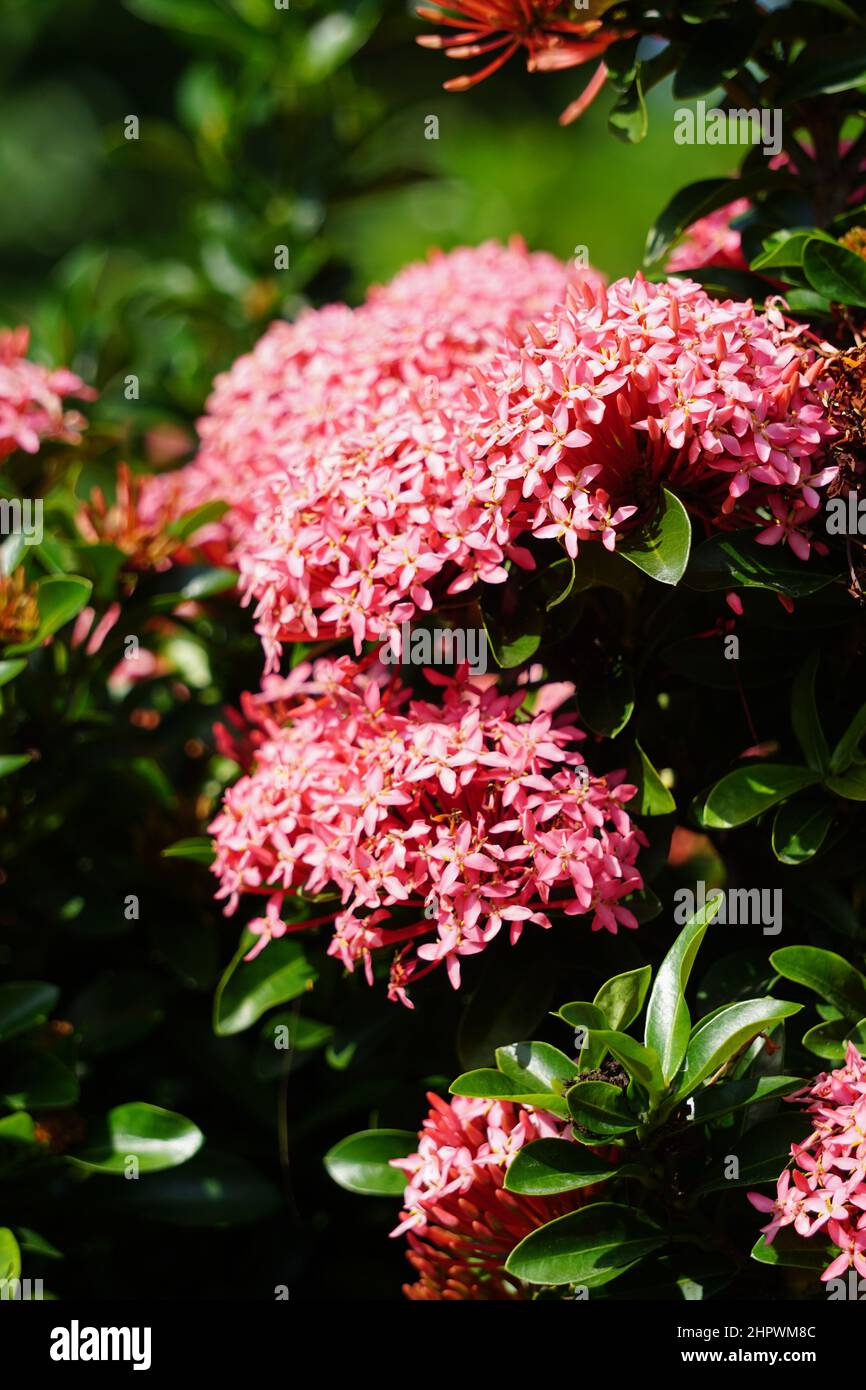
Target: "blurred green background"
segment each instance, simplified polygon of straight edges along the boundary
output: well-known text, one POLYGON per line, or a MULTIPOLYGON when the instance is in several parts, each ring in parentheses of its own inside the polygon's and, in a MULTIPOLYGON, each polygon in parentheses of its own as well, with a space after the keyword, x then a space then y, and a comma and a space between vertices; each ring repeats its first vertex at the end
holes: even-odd
POLYGON ((586 245, 591 261, 611 276, 632 272, 640 262, 647 225, 672 192, 695 177, 729 170, 732 151, 674 145, 668 89, 651 94, 657 110, 645 143, 631 147, 609 136, 606 92, 578 125, 560 128, 556 116, 582 87, 592 68, 530 77, 520 59, 468 94, 446 94, 441 82, 467 67, 414 44, 430 26, 415 19, 406 0, 361 0, 356 5, 296 0, 285 10, 266 0, 0 0, 0 322, 30 321, 38 354, 70 362, 104 392, 97 415, 126 419, 132 431, 158 419, 195 417, 215 374, 256 338, 270 319, 309 302, 360 298, 367 287, 428 250, 520 232, 530 245, 566 256, 586 245), (133 369, 142 379, 141 402, 123 401, 122 376, 133 369), (274 247, 287 246, 291 268, 274 271, 274 247), (425 139, 429 115, 439 118, 439 138, 425 139), (130 115, 138 118, 138 139, 124 139, 130 115))

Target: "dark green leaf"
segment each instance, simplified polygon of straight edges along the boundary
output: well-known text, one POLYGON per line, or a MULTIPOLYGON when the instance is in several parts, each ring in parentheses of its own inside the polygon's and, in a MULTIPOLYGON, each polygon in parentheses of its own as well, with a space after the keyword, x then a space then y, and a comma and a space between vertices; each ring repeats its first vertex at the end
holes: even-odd
POLYGON ((809 42, 788 71, 776 96, 776 100, 785 106, 822 93, 838 93, 866 83, 866 37, 850 31, 842 34, 831 34, 809 42))
POLYGON ((801 864, 814 856, 822 846, 834 818, 833 806, 810 799, 796 799, 779 807, 774 820, 772 838, 773 852, 782 863, 793 865, 801 864))
POLYGON ((784 977, 812 990, 844 1014, 848 1019, 856 1020, 866 1015, 866 978, 842 957, 833 952, 809 946, 790 946, 780 948, 772 953, 770 959, 773 968, 784 977))
POLYGON ((834 302, 849 306, 866 307, 866 264, 862 257, 842 246, 814 238, 805 247, 803 259, 803 269, 811 287, 819 294, 834 302))
POLYGON ((206 836, 198 836, 177 841, 161 851, 163 858, 179 858, 210 865, 215 857, 213 842, 206 836))
POLYGON ((815 696, 815 683, 820 655, 816 650, 810 656, 798 674, 792 689, 791 715, 793 729, 809 767, 824 773, 829 770, 830 762, 829 747, 818 714, 815 696))
POLYGON ((0 985, 0 1040, 5 1040, 38 1025, 45 1023, 53 1011, 59 997, 59 989, 52 984, 38 981, 19 981, 0 985))
POLYGON ((866 731, 866 703, 860 707, 845 732, 839 740, 834 749, 830 761, 830 769, 835 774, 843 772, 850 766, 854 759, 866 731))
POLYGON ((508 1169, 505 1184, 507 1190, 531 1196, 546 1196, 582 1188, 618 1175, 618 1168, 585 1147, 563 1139, 542 1139, 527 1145, 519 1151, 508 1169))
POLYGON ((694 1095, 693 1121, 702 1123, 722 1117, 743 1107, 792 1093, 803 1085, 802 1080, 787 1076, 762 1076, 746 1078, 705 1087, 694 1095))
POLYGON ((760 546, 750 535, 716 535, 697 546, 693 552, 684 581, 689 588, 706 591, 756 587, 798 597, 816 592, 830 583, 834 576, 832 571, 823 572, 811 562, 808 566, 791 555, 787 548, 780 554, 781 547, 760 546))
POLYGON ((598 678, 588 678, 581 681, 578 692, 578 701, 582 723, 599 736, 614 738, 625 727, 631 717, 634 707, 634 685, 631 670, 618 659, 604 675, 598 678))
POLYGON ((633 1114, 628 1105, 623 1092, 619 1087, 603 1081, 582 1081, 570 1089, 567 1096, 569 1112, 576 1125, 595 1136, 617 1136, 635 1129, 638 1122, 637 1116, 633 1114))
POLYGON ((637 1261, 668 1242, 661 1228, 633 1208, 613 1203, 597 1203, 562 1217, 531 1233, 513 1250, 506 1263, 506 1271, 528 1283, 547 1284, 578 1284, 588 1288, 598 1287, 616 1278, 637 1261))

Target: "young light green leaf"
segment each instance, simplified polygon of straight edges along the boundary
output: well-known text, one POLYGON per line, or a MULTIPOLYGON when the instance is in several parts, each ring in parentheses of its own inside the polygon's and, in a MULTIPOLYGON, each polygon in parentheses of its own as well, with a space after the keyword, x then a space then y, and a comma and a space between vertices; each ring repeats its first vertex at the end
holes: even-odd
POLYGON ((575 1001, 562 1006, 557 1015, 576 1030, 583 1030, 583 1041, 580 1047, 580 1065, 582 1070, 587 1071, 598 1068, 606 1055, 606 1046, 594 1039, 592 1030, 601 1030, 608 1026, 609 1021, 601 1008, 596 1004, 583 1001, 575 1001))
POLYGON ((635 740, 635 756, 631 761, 634 771, 630 778, 638 786, 638 793, 631 805, 633 813, 645 816, 656 816, 668 814, 676 810, 676 801, 664 783, 639 743, 635 740))
MULTIPOLYGON (((651 966, 647 965, 615 976, 603 984, 595 996, 594 1005, 602 1011, 608 1028, 618 1031, 626 1029, 640 1013, 650 984, 652 973, 651 966)), ((599 1025, 589 1025, 595 1028, 599 1025)))
POLYGON ((659 1057, 655 1049, 643 1045, 626 1033, 610 1030, 604 1030, 593 1034, 593 1038, 604 1044, 625 1069, 631 1078, 646 1090, 650 1096, 658 1096, 664 1088, 659 1057))
POLYGON ((766 997, 728 1005, 700 1022, 690 1036, 683 1065, 677 1077, 676 1100, 681 1100, 695 1091, 702 1082, 715 1074, 757 1035, 801 1010, 803 1005, 766 997))
POLYGON ((657 1052, 664 1081, 669 1083, 676 1073, 685 1054, 691 1025, 689 1012, 684 998, 685 990, 698 950, 710 922, 719 910, 720 900, 712 897, 698 913, 687 922, 657 971, 647 1009, 645 1033, 645 1044, 657 1052))

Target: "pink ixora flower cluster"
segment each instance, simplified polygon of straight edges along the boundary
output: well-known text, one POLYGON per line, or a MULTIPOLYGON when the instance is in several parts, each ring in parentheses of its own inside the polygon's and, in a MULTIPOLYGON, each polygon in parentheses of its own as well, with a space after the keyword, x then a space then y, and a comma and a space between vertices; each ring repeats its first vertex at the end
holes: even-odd
POLYGON ((26 327, 0 332, 0 459, 18 449, 34 455, 45 438, 72 443, 80 442, 80 432, 86 424, 83 416, 75 410, 64 410, 62 397, 73 396, 88 400, 95 399, 96 392, 86 386, 78 376, 65 368, 48 368, 27 359, 30 332, 26 327))
POLYGON ((760 1211, 773 1216, 763 1229, 768 1245, 780 1229, 792 1224, 797 1234, 808 1238, 822 1231, 841 1251, 820 1276, 823 1282, 836 1278, 853 1266, 860 1275, 866 1278, 866 1062, 852 1043, 848 1045, 844 1066, 818 1076, 813 1085, 789 1098, 794 1101, 809 1098, 807 1113, 813 1117, 813 1131, 803 1143, 791 1145, 792 1168, 786 1168, 778 1179, 776 1199, 757 1193, 748 1193, 749 1202, 760 1211))
POLYGON ((660 485, 668 485, 709 525, 763 527, 758 539, 769 545, 785 539, 804 560, 809 555, 809 523, 819 509, 820 493, 837 472, 823 463, 823 448, 833 433, 819 397, 825 365, 798 342, 803 329, 789 326, 777 306, 759 312, 750 302, 716 301, 693 282, 679 278, 653 285, 639 276, 609 286, 571 288, 562 307, 529 328, 521 344, 507 347, 478 385, 473 457, 487 473, 477 488, 478 500, 495 511, 497 542, 505 547, 523 533, 559 538, 573 557, 584 540, 600 540, 612 550, 618 537, 654 508, 660 485))
POLYGON ((568 1127, 545 1112, 507 1102, 455 1097, 448 1102, 429 1092, 430 1110, 420 1132, 417 1153, 391 1162, 408 1176, 401 1219, 391 1236, 408 1235, 407 1257, 419 1275, 417 1282, 403 1287, 410 1300, 512 1300, 524 1298, 524 1286, 504 1273, 504 1264, 513 1247, 534 1229, 591 1201, 595 1189, 585 1188, 561 1196, 533 1198, 503 1190, 508 1167, 523 1146, 538 1139, 562 1137, 568 1127))
POLYGON ((635 862, 644 839, 623 808, 635 792, 621 773, 591 776, 574 745, 586 735, 553 713, 574 691, 568 683, 502 694, 494 676, 470 678, 463 667, 453 679, 430 669, 427 679, 441 690, 439 702, 413 699, 410 691, 378 665, 363 669, 346 657, 298 667, 289 678, 267 677, 262 695, 246 698, 246 711, 257 723, 252 770, 229 789, 212 826, 221 897, 231 913, 247 892, 267 898, 265 914, 250 925, 261 942, 316 923, 285 924, 282 914, 287 895, 335 890, 343 905, 317 921, 333 920, 334 936, 329 949, 350 971, 362 964, 371 983, 373 953, 397 946, 388 994, 407 1003, 406 985, 444 961, 453 987, 459 986, 461 957, 482 952, 506 923, 514 944, 528 922, 549 928, 551 911, 591 916, 594 931, 638 925, 622 899, 643 886, 635 862))
MULTIPOLYGON (((373 289, 360 309, 333 305, 272 326, 254 350, 218 380, 200 429, 202 447, 196 460, 180 473, 184 508, 220 497, 232 506, 222 526, 234 544, 246 599, 252 601, 271 670, 277 666, 283 641, 353 636, 357 652, 365 638, 383 635, 432 605, 431 587, 457 594, 478 579, 503 580, 505 551, 491 536, 488 518, 474 497, 475 472, 462 445, 467 430, 466 391, 472 372, 489 363, 505 336, 560 301, 571 278, 596 285, 600 279, 592 270, 571 270, 548 254, 529 254, 517 240, 506 248, 493 243, 432 256, 427 262, 406 267, 388 285, 373 289)), ((156 492, 177 487, 174 474, 153 483, 156 492)))
POLYGON ((730 224, 748 212, 751 206, 748 199, 741 198, 699 219, 688 227, 682 239, 669 255, 666 264, 667 273, 672 275, 703 267, 723 267, 746 270, 747 264, 742 249, 740 232, 730 224))

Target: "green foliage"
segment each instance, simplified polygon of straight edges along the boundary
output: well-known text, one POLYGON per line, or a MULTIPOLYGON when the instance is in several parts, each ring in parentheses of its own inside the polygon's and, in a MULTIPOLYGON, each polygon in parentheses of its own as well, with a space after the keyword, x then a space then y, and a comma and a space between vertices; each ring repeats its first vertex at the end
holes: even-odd
MULTIPOLYGON (((441 58, 415 47, 416 22, 398 0, 302 0, 281 11, 268 0, 128 0, 114 7, 35 0, 0 20, 1 323, 32 323, 36 358, 70 365, 99 390, 82 443, 3 457, 3 496, 44 499, 46 532, 37 545, 6 538, 0 568, 32 595, 31 623, 0 649, 0 850, 4 879, 0 958, 14 967, 0 994, 0 1278, 44 1272, 62 1295, 224 1297, 227 1287, 270 1298, 275 1282, 301 1283, 315 1298, 394 1297, 402 1258, 382 1239, 391 1214, 335 1190, 398 1199, 406 1177, 389 1162, 416 1148, 420 1094, 459 1072, 450 1093, 532 1106, 573 1127, 573 1137, 526 1145, 506 1172, 507 1191, 537 1199, 583 1192, 587 1204, 538 1228, 509 1254, 508 1272, 534 1289, 585 1286, 607 1299, 658 1286, 669 1297, 779 1295, 786 1268, 814 1270, 828 1258, 817 1242, 756 1242, 743 1188, 775 1180, 803 1123, 781 1101, 821 1064, 866 1044, 862 842, 866 776, 861 537, 825 537, 807 562, 748 531, 716 530, 683 484, 647 486, 637 528, 607 550, 533 542, 534 573, 510 564, 507 584, 476 586, 466 600, 487 634, 503 688, 515 690, 531 665, 575 689, 565 708, 588 732, 587 761, 603 775, 628 770, 646 888, 625 901, 641 928, 612 938, 552 909, 554 927, 465 960, 463 991, 425 980, 411 1017, 343 973, 311 923, 324 910, 302 895, 289 899, 290 933, 247 960, 259 937, 214 906, 210 825, 227 785, 244 771, 212 729, 261 678, 261 653, 230 562, 218 564, 195 541, 227 508, 216 496, 166 527, 171 562, 132 554, 128 536, 90 534, 80 512, 97 487, 113 505, 121 461, 134 478, 188 460, 212 381, 278 318, 363 292, 427 250, 515 232, 566 257, 578 238, 606 273, 632 273, 652 210, 645 260, 653 277, 695 220, 746 197, 751 209, 737 222, 748 267, 698 266, 694 276, 718 297, 782 295, 814 346, 856 352, 866 330, 866 262, 859 253, 866 56, 863 15, 844 0, 803 0, 766 9, 744 0, 625 6, 628 33, 605 52, 610 90, 572 131, 554 122, 582 75, 511 72, 464 99, 439 97, 441 58), (786 943, 771 953, 713 920, 714 900, 673 939, 668 909, 678 887, 780 883, 786 943), (758 152, 672 146, 673 109, 696 99, 782 111, 786 158, 773 166, 758 152), (739 660, 724 652, 729 594, 741 597, 739 660), (153 661, 143 677, 127 662, 131 637, 153 661), (424 140, 426 111, 440 113, 443 139, 424 140)), ((299 642, 286 655, 292 668, 315 649, 299 642)))

